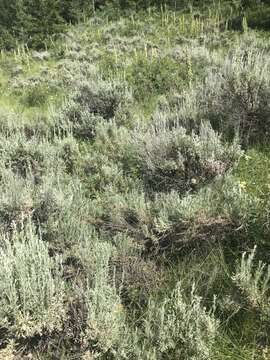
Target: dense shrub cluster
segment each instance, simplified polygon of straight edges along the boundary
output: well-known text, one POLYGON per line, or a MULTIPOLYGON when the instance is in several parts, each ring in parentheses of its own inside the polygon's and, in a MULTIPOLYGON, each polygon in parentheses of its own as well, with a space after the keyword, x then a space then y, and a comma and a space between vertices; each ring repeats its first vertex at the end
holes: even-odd
POLYGON ((141 172, 149 189, 156 191, 169 191, 174 189, 183 194, 193 189, 197 189, 206 183, 218 176, 222 176, 230 169, 240 156, 241 152, 237 144, 230 146, 222 144, 220 137, 213 131, 210 125, 206 124, 202 124, 198 134, 193 133, 189 136, 185 129, 181 127, 170 130, 166 128, 166 124, 162 124, 138 137, 137 143, 139 160, 141 164, 141 172))
MULTIPOLYGON (((106 8, 106 13, 111 15, 123 10, 127 10, 144 11, 149 8, 154 7, 159 9, 170 8, 174 10, 186 11, 192 9, 205 10, 208 6, 213 5, 212 1, 191 0, 186 0, 179 2, 172 0, 65 0, 10 0, 2 0, 0 6, 0 33, 1 35, 0 46, 9 49, 16 47, 18 42, 26 43, 28 46, 36 48, 45 48, 50 42, 50 37, 65 32, 69 23, 75 23, 82 19, 95 14, 98 10, 106 8)), ((266 14, 270 10, 263 2, 259 1, 251 2, 243 0, 231 1, 233 0, 224 0, 218 3, 224 9, 224 13, 233 10, 238 17, 236 17, 236 22, 243 17, 243 12, 247 10, 248 19, 251 26, 262 28, 269 28, 269 23, 266 14)))
POLYGON ((117 117, 117 113, 121 110, 122 106, 127 104, 127 103, 131 98, 129 92, 124 84, 106 82, 102 80, 92 79, 94 80, 78 82, 76 91, 70 95, 58 116, 59 127, 65 130, 69 130, 77 137, 90 139, 94 137, 97 124, 104 122, 107 122, 117 117))
POLYGON ((167 123, 171 126, 175 124, 179 124, 185 127, 190 131, 194 128, 199 129, 202 120, 210 122, 214 130, 223 135, 226 140, 231 140, 238 137, 242 145, 246 147, 250 144, 268 142, 269 136, 269 125, 270 117, 269 100, 268 102, 270 88, 269 75, 269 62, 267 52, 255 46, 250 44, 251 39, 246 38, 248 49, 245 46, 233 48, 223 61, 218 57, 214 58, 214 65, 210 67, 205 79, 191 90, 187 90, 169 97, 166 102, 161 102, 154 118, 157 122, 161 118, 165 118, 167 123))
MULTIPOLYGON (((2 52, 0 58, 0 105, 0 268, 0 358, 13 358, 150 359, 212 360, 239 359, 267 360, 269 345, 269 238, 270 220, 269 181, 270 161, 268 145, 269 109, 269 42, 264 35, 249 30, 246 21, 242 23, 243 34, 232 32, 223 14, 223 5, 230 16, 231 1, 222 2, 207 15, 200 1, 193 1, 188 13, 173 11, 163 7, 161 11, 122 12, 118 9, 160 5, 158 1, 110 1, 111 5, 100 1, 88 2, 89 11, 96 7, 96 15, 90 20, 71 29, 60 41, 54 41, 49 51, 31 52, 20 46, 14 54, 2 52), (250 148, 258 139, 264 149, 250 148), (107 6, 102 17, 97 9, 107 6)), ((47 34, 61 30, 65 21, 76 22, 78 4, 84 10, 85 1, 36 1, 36 11, 28 9, 28 25, 21 23, 16 15, 33 5, 31 1, 3 2, 18 21, 13 25, 16 36, 29 36, 34 45, 40 33, 33 28, 50 27, 47 34), (50 22, 53 16, 58 29, 50 22)), ((235 10, 254 5, 234 0, 235 10)))
POLYGON ((54 259, 50 258, 46 244, 35 232, 35 230, 29 222, 21 232, 15 228, 11 237, 5 237, 1 239, 2 247, 0 253, 0 260, 2 268, 0 279, 1 299, 1 326, 7 329, 9 336, 28 337, 50 333, 61 327, 65 317, 64 298, 64 283, 61 277, 61 259, 54 259))
POLYGON ((250 143, 269 138, 269 131, 270 111, 268 98, 270 89, 269 75, 269 65, 268 56, 263 53, 258 52, 259 49, 237 50, 230 56, 227 57, 222 68, 217 74, 210 74, 204 85, 204 95, 201 101, 202 103, 206 101, 206 115, 215 127, 229 136, 237 134, 245 145, 250 143))

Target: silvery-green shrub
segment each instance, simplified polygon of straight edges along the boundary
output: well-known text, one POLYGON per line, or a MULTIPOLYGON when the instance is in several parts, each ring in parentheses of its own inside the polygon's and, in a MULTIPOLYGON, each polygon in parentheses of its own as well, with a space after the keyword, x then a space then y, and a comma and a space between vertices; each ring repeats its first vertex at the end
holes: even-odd
POLYGON ((180 283, 178 283, 170 295, 160 304, 150 301, 144 321, 141 351, 141 356, 147 359, 176 358, 188 360, 206 360, 211 358, 212 349, 218 329, 219 323, 211 312, 206 310, 202 303, 202 299, 195 294, 194 288, 186 301, 180 283))
POLYGON ((15 230, 11 237, 1 235, 0 261, 2 270, 0 276, 0 314, 2 326, 4 326, 10 334, 20 337, 29 337, 52 332, 56 330, 60 330, 65 316, 64 297, 65 295, 64 284, 61 273, 61 258, 52 259, 49 255, 47 246, 36 232, 35 227, 29 222, 23 230, 19 231, 15 230))
POLYGON ((199 90, 200 106, 201 115, 211 122, 214 127, 230 138, 237 134, 244 145, 261 140, 267 141, 269 135, 270 113, 269 97, 270 95, 270 80, 269 71, 270 67, 269 56, 255 47, 237 49, 227 55, 224 62, 218 71, 211 71, 207 77, 205 82, 199 90))
POLYGON ((270 280, 270 266, 260 261, 256 264, 255 260, 256 250, 257 247, 255 246, 249 255, 247 252, 243 252, 241 259, 238 263, 234 274, 232 278, 234 282, 242 291, 247 298, 251 305, 257 308, 269 317, 269 306, 270 298, 269 300, 270 280))
POLYGON ((184 127, 175 127, 171 129, 162 124, 143 133, 135 135, 138 159, 144 181, 148 189, 152 191, 165 191, 176 190, 181 194, 204 185, 218 176, 222 176, 230 170, 238 160, 241 154, 240 148, 236 141, 231 144, 223 142, 220 135, 214 131, 208 123, 202 123, 200 127, 199 133, 193 132, 189 134, 184 127))
POLYGON ((130 102, 130 95, 125 85, 120 84, 117 82, 107 82, 100 79, 93 80, 90 79, 79 82, 76 89, 68 98, 65 104, 58 115, 60 128, 72 131, 76 137, 83 138, 93 138, 95 134, 95 127, 100 123, 112 120, 126 103, 130 102))

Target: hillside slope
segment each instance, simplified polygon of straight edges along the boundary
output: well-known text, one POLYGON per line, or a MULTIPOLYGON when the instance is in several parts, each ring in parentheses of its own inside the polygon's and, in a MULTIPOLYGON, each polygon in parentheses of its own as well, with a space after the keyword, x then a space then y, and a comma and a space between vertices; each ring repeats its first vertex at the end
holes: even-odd
POLYGON ((0 359, 104 359, 263 360, 270 359, 270 196, 270 153, 269 149, 270 101, 270 41, 267 27, 256 27, 250 12, 238 24, 230 7, 213 7, 208 11, 156 10, 121 12, 108 8, 75 26, 58 38, 49 37, 47 50, 32 50, 21 44, 12 52, 2 51, 0 57, 0 187, 0 359))

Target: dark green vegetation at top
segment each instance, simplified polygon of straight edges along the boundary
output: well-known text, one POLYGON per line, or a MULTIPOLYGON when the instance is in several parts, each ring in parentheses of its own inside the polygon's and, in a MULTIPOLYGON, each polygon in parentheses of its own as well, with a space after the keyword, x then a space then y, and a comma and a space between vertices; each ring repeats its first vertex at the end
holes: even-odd
MULTIPOLYGON (((149 3, 135 1, 98 3, 77 6, 77 2, 63 2, 35 1, 35 11, 30 1, 5 3, 5 10, 28 6, 28 20, 6 28, 5 33, 17 47, 0 55, 0 358, 69 359, 224 360, 269 360, 270 248, 270 163, 269 140, 270 116, 270 42, 266 19, 269 5, 262 2, 225 1, 206 8, 206 2, 194 1, 192 7, 183 2, 148 8, 149 3), (36 50, 46 44, 47 50, 36 50)), ((10 25, 17 15, 7 11, 5 17, 10 15, 10 25)))
MULTIPOLYGON (((204 1, 200 0, 183 0, 179 1, 175 0, 1 0, 0 7, 0 48, 10 49, 15 48, 19 43, 23 43, 30 47, 39 49, 50 46, 52 40, 60 34, 67 31, 67 25, 71 23, 75 23, 95 14, 101 10, 106 13, 110 17, 114 17, 118 16, 120 12, 145 11, 150 7, 154 7, 160 10, 167 8, 176 11, 181 11, 185 12, 189 9, 193 9, 197 17, 203 16, 202 11, 212 6, 213 0, 204 1)), ((263 29, 269 29, 270 25, 269 19, 270 9, 266 1, 254 0, 237 0, 233 1, 229 0, 222 0, 220 3, 225 10, 224 14, 229 12, 230 26, 240 29, 243 16, 247 16, 251 27, 263 29)))

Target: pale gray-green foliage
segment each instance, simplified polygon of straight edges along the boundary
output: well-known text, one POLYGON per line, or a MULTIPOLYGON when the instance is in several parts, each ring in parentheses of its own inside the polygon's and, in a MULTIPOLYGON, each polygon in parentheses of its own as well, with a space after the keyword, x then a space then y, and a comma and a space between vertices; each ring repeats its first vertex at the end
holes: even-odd
POLYGON ((269 97, 270 93, 270 78, 269 74, 270 64, 268 54, 252 46, 249 48, 237 48, 228 54, 219 70, 210 71, 205 81, 199 89, 200 104, 202 115, 208 119, 221 131, 230 136, 237 134, 246 145, 249 141, 255 141, 260 137, 266 140, 268 136, 268 132, 270 117, 269 97))
POLYGON ((81 80, 77 85, 75 92, 71 93, 59 114, 59 126, 66 130, 70 129, 76 137, 91 138, 95 135, 95 129, 99 122, 100 123, 111 120, 116 116, 118 111, 120 111, 122 106, 129 102, 131 98, 130 94, 127 89, 126 85, 115 81, 114 82, 110 82, 99 79, 93 79, 81 80))
POLYGON ((170 296, 169 296, 160 304, 150 301, 144 321, 144 332, 142 338, 141 356, 146 359, 152 360, 166 357, 190 360, 211 359, 211 352, 218 329, 219 323, 214 317, 212 313, 206 310, 202 303, 202 299, 195 294, 194 287, 187 301, 184 297, 183 290, 180 283, 178 283, 170 296))
POLYGON ((196 39, 188 41, 188 44, 183 44, 185 45, 179 46, 179 45, 173 48, 168 50, 169 54, 170 55, 177 60, 181 62, 186 62, 190 60, 193 62, 197 62, 204 66, 205 67, 211 65, 214 61, 215 63, 215 53, 211 52, 207 47, 203 45, 199 45, 196 39))
POLYGON ((43 175, 42 182, 37 185, 31 176, 22 177, 18 174, 14 174, 10 169, 2 169, 1 175, 2 179, 0 189, 1 189, 0 202, 0 226, 4 231, 9 230, 16 226, 20 227, 29 217, 32 218, 35 224, 40 227, 43 237, 50 241, 59 243, 64 242, 66 243, 77 240, 75 234, 79 228, 76 222, 81 217, 84 212, 84 203, 82 199, 81 188, 80 182, 75 180, 71 182, 62 172, 53 174, 50 172, 43 175), (74 219, 74 211, 78 217, 74 219))
POLYGON ((112 249, 110 244, 100 242, 93 245, 92 260, 94 264, 94 274, 93 285, 88 284, 85 294, 85 300, 88 313, 87 318, 87 325, 86 336, 91 341, 97 342, 100 349, 101 353, 105 354, 109 351, 113 353, 122 341, 122 336, 124 329, 124 317, 125 319, 124 310, 118 292, 109 277, 109 262, 112 249))
POLYGON ((4 108, 0 108, 0 129, 1 133, 5 134, 9 134, 17 131, 22 129, 22 125, 25 120, 23 116, 19 117, 13 110, 8 110, 4 108))
POLYGON ((92 248, 92 275, 89 279, 85 297, 87 312, 87 327, 85 335, 87 339, 97 345, 95 356, 103 354, 110 354, 117 359, 124 359, 132 357, 150 359, 160 359, 166 356, 172 356, 184 359, 209 359, 218 328, 218 322, 214 317, 212 310, 208 311, 204 308, 201 298, 196 295, 194 289, 185 301, 182 286, 178 283, 171 295, 165 298, 161 303, 151 300, 146 310, 142 324, 138 327, 128 325, 124 309, 119 294, 114 285, 113 276, 108 276, 114 272, 109 270, 109 260, 112 254, 112 247, 107 243, 94 241, 83 247, 92 248))
POLYGON ((70 226, 75 224, 70 220, 71 216, 71 212, 78 208, 81 201, 80 197, 76 198, 75 196, 78 196, 78 189, 79 185, 74 182, 74 184, 68 182, 65 184, 63 174, 55 174, 44 177, 42 183, 38 188, 34 186, 32 216, 36 224, 40 226, 44 238, 51 241, 61 243, 61 241, 66 242, 71 241, 70 236, 67 235, 69 232, 70 226), (64 226, 63 222, 69 223, 64 226), (62 182, 59 182, 61 178, 62 182), (66 235, 67 239, 64 239, 66 235))
POLYGON ((56 97, 57 92, 60 90, 59 86, 59 82, 56 76, 51 76, 48 71, 44 70, 40 75, 36 76, 32 76, 28 78, 24 79, 16 78, 12 79, 10 86, 11 93, 14 95, 19 96, 20 102, 22 105, 30 107, 44 106, 49 101, 53 101, 56 97))
POLYGON ((10 227, 26 218, 31 215, 33 208, 33 196, 34 192, 32 182, 15 175, 9 170, 2 171, 1 176, 2 179, 1 184, 1 194, 0 199, 1 209, 0 213, 1 227, 6 226, 10 227))
POLYGON ((200 297, 195 292, 194 285, 190 294, 186 297, 180 282, 178 282, 172 292, 161 301, 150 299, 142 320, 141 325, 133 327, 129 326, 129 330, 122 335, 122 341, 116 353, 116 358, 123 359, 131 358, 153 360, 158 360, 168 358, 186 360, 205 360, 210 358, 213 353, 213 349, 219 328, 219 321, 214 317, 215 302, 208 311, 204 306, 200 297))
POLYGON ((71 173, 75 170, 75 166, 80 157, 80 151, 76 140, 70 136, 63 138, 58 137, 55 135, 50 139, 44 136, 35 136, 27 137, 22 130, 8 134, 1 134, 0 138, 1 140, 1 157, 2 169, 9 168, 16 174, 24 178, 28 177, 33 179, 36 183, 42 183, 42 176, 71 173))
POLYGON ((187 232, 186 237, 183 231, 181 235, 184 238, 189 236, 188 228, 192 232, 193 224, 198 219, 207 221, 207 219, 223 219, 237 227, 241 226, 246 227, 253 213, 249 213, 259 207, 259 202, 242 190, 238 183, 228 176, 211 186, 201 189, 197 194, 188 194, 182 198, 177 192, 173 191, 167 194, 159 194, 151 204, 151 211, 154 221, 156 229, 161 232, 167 231, 176 224, 184 223, 187 232))
POLYGON ((192 189, 193 185, 201 186, 217 176, 223 175, 230 170, 240 157, 241 151, 236 141, 230 145, 223 143, 220 136, 213 130, 209 124, 201 124, 200 130, 198 134, 194 132, 190 134, 182 127, 176 127, 170 130, 166 123, 161 122, 147 132, 136 134, 136 143, 138 156, 145 182, 152 190, 161 191, 166 191, 175 189, 181 193, 192 189))
POLYGON ((236 284, 243 292, 252 306, 259 308, 263 313, 269 316, 269 310, 270 300, 269 296, 270 284, 270 265, 265 264, 260 260, 257 262, 255 262, 256 250, 256 245, 250 253, 244 252, 242 255, 241 261, 238 263, 236 268, 235 273, 232 278, 236 284))
POLYGON ((126 194, 117 194, 113 191, 108 191, 98 199, 93 202, 93 213, 97 217, 99 217, 101 213, 104 220, 102 223, 104 228, 112 231, 137 233, 144 237, 150 235, 148 226, 151 222, 151 217, 149 211, 150 202, 146 198, 144 193, 135 189, 126 194))
POLYGON ((77 86, 86 79, 91 79, 94 81, 98 81, 99 76, 98 69, 94 64, 88 61, 73 61, 66 59, 59 61, 57 67, 57 71, 59 75, 59 79, 64 87, 70 89, 68 90, 73 91, 77 86))
POLYGON ((120 193, 126 193, 127 189, 131 190, 143 189, 143 185, 138 173, 139 166, 132 139, 133 132, 132 132, 123 126, 118 126, 114 120, 109 123, 105 123, 103 122, 97 125, 96 132, 95 141, 92 148, 91 147, 85 157, 84 168, 84 172, 87 177, 89 186, 93 191, 103 195, 107 193, 111 193, 115 194, 120 193))
POLYGON ((65 317, 64 297, 65 293, 61 272, 61 258, 57 257, 53 259, 49 256, 47 246, 36 232, 35 228, 29 221, 25 228, 20 231, 14 230, 12 236, 2 235, 1 238, 0 261, 1 265, 0 284, 0 310, 2 325, 6 327, 11 334, 26 337, 48 333, 61 328, 62 322, 65 317))
MULTIPOLYGON (((235 229, 248 229, 254 218, 254 214, 260 215, 260 202, 241 189, 240 183, 229 177, 224 178, 211 185, 201 189, 197 192, 183 196, 176 191, 156 194, 152 200, 147 197, 145 193, 135 190, 125 194, 116 194, 113 190, 104 194, 93 202, 93 216, 98 217, 102 216, 103 220, 101 224, 104 229, 121 233, 127 233, 137 239, 151 239, 152 244, 159 245, 166 234, 166 246, 171 247, 175 245, 189 243, 193 240, 206 238, 210 240, 209 231, 213 241, 219 240, 235 229)), ((137 241, 137 249, 143 248, 145 243, 137 241)))
MULTIPOLYGON (((80 227, 77 231, 77 240, 72 250, 74 253, 80 260, 86 272, 87 279, 90 284, 96 272, 96 263, 95 258, 97 255, 95 252, 100 241, 102 246, 104 242, 106 246, 106 244, 100 235, 92 225, 88 226, 82 223, 80 227)), ((75 228, 77 221, 72 224, 75 228)), ((78 217, 80 220, 80 214, 78 210, 78 217)))
POLYGON ((254 213, 260 213, 260 206, 259 201, 241 190, 240 184, 229 178, 224 178, 209 186, 201 189, 197 193, 180 196, 177 192, 173 191, 167 194, 159 194, 151 204, 150 207, 151 216, 148 216, 151 231, 151 239, 158 244, 161 249, 172 249, 174 253, 179 249, 181 250, 183 246, 192 244, 192 242, 213 242, 220 241, 229 236, 237 229, 241 230, 248 229, 253 220, 254 213))
POLYGON ((9 136, 1 136, 1 158, 2 166, 11 169, 16 174, 22 177, 32 177, 35 182, 37 183, 42 181, 42 176, 50 174, 54 174, 63 172, 65 166, 64 159, 62 159, 60 155, 61 149, 61 142, 59 141, 54 143, 49 141, 45 138, 39 139, 35 137, 27 139, 25 135, 20 133, 9 136))
POLYGON ((256 142, 258 138, 267 140, 270 115, 270 109, 268 100, 270 92, 270 79, 269 75, 270 65, 268 51, 257 38, 252 44, 247 34, 242 41, 231 49, 225 58, 217 52, 212 54, 212 64, 208 67, 208 72, 205 79, 192 87, 185 90, 178 94, 170 94, 166 102, 161 104, 160 108, 154 115, 154 119, 158 120, 161 117, 165 118, 169 125, 179 124, 189 129, 198 128, 202 120, 210 121, 214 128, 229 138, 239 137, 244 145, 254 141, 256 142))
POLYGON ((178 126, 182 126, 188 130, 197 130, 199 127, 202 119, 200 115, 199 106, 199 101, 196 88, 189 88, 179 93, 171 94, 167 97, 160 98, 157 108, 153 115, 153 122, 155 123, 166 122, 167 125, 175 127, 178 126))
MULTIPOLYGON (((177 25, 171 22, 168 36, 159 35, 160 28, 149 12, 149 23, 132 18, 122 18, 117 22, 102 24, 103 19, 95 18, 75 29, 55 50, 58 56, 66 57, 54 68, 41 72, 50 86, 62 84, 69 93, 62 109, 50 118, 55 130, 38 118, 38 124, 48 130, 48 138, 36 136, 34 125, 27 122, 25 116, 16 116, 2 110, 0 116, 1 145, 0 224, 3 231, 0 256, 3 271, 0 275, 0 323, 13 338, 54 333, 49 339, 49 345, 64 342, 68 349, 63 356, 69 357, 70 341, 92 353, 89 358, 206 360, 214 358, 212 352, 219 325, 212 312, 204 307, 203 300, 193 292, 186 297, 186 289, 179 282, 172 292, 153 298, 143 308, 136 294, 131 300, 125 294, 148 279, 143 275, 151 276, 156 267, 147 267, 147 254, 156 260, 146 245, 157 245, 161 251, 169 244, 175 257, 178 241, 181 249, 184 242, 191 244, 192 240, 221 241, 228 235, 242 234, 260 216, 259 201, 247 193, 238 182, 224 176, 237 162, 242 153, 236 140, 229 144, 209 125, 209 121, 221 131, 244 134, 242 127, 247 118, 246 113, 254 106, 254 120, 267 113, 263 107, 268 93, 268 73, 260 64, 267 66, 268 60, 260 49, 267 51, 267 40, 253 46, 251 38, 246 40, 224 58, 223 51, 215 53, 202 44, 202 40, 214 47, 222 40, 220 33, 204 35, 195 41, 179 36, 177 25), (133 58, 134 49, 138 50, 139 57, 160 58, 168 56, 188 66, 189 85, 179 94, 171 93, 159 102, 159 106, 149 122, 145 116, 131 118, 126 110, 132 98, 125 83, 107 79, 125 77, 125 71, 136 63, 133 58), (124 274, 122 260, 127 263, 138 262, 139 281, 133 272, 124 274), (207 71, 198 69, 198 65, 210 67, 207 79, 195 88, 196 70, 203 77, 207 71), (135 300, 140 317, 132 313, 133 303, 125 307, 126 302, 135 300), (101 59, 104 72, 102 81, 95 63, 101 59), (59 251, 63 252, 63 271, 60 258, 55 254, 59 251), (107 74, 106 65, 119 69, 107 74), (91 142, 80 142, 76 138, 91 138, 91 142), (181 45, 171 49, 176 41, 181 45), (57 330, 62 331, 59 342, 57 330), (31 217, 33 225, 26 225, 31 217), (52 129, 59 135, 55 139, 52 129), (128 36, 137 32, 145 34, 128 36)), ((257 267, 245 256, 233 279, 255 306, 267 311, 269 270, 262 262, 257 267)), ((211 280, 205 275, 208 270, 215 272, 217 259, 204 263, 197 279, 196 262, 185 256, 183 273, 192 273, 185 278, 189 285, 195 280, 203 288, 210 287, 205 296, 216 289, 216 274, 210 275, 211 280)), ((14 93, 30 85, 30 95, 35 95, 36 86, 43 82, 40 77, 11 83, 14 93)), ((145 298, 155 291, 143 283, 140 290, 145 298)), ((154 276, 163 277, 162 266, 154 276)), ((139 110, 135 105, 131 111, 135 113, 139 110)), ((194 251, 201 260, 201 251, 194 251)))

